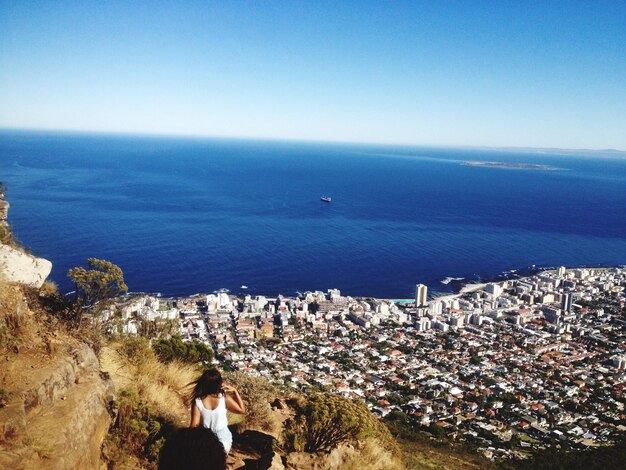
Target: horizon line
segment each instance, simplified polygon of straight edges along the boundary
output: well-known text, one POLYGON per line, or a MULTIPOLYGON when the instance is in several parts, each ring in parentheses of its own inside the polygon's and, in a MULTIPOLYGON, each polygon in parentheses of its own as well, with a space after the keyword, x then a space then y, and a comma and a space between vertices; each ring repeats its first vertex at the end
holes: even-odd
POLYGON ((502 150, 507 151, 520 150, 562 151, 575 153, 586 152, 595 152, 624 154, 626 157, 626 149, 600 148, 575 148, 548 146, 540 147, 524 146, 454 144, 428 143, 421 143, 366 141, 313 139, 278 137, 269 137, 230 135, 222 135, 167 132, 104 130, 65 128, 11 127, 0 126, 0 132, 10 131, 15 132, 62 133, 70 134, 101 135, 137 137, 168 138, 174 138, 194 140, 234 140, 280 142, 294 142, 314 144, 355 145, 400 147, 429 147, 488 150, 502 150))

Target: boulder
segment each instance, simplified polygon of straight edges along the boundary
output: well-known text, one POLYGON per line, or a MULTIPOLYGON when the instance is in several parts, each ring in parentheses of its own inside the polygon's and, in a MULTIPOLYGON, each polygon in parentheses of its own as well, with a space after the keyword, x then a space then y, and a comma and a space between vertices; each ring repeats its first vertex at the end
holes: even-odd
POLYGON ((52 263, 45 259, 36 257, 19 250, 6 245, 0 244, 0 272, 6 281, 14 283, 18 283, 37 288, 41 287, 47 277, 50 273, 52 268, 52 263))

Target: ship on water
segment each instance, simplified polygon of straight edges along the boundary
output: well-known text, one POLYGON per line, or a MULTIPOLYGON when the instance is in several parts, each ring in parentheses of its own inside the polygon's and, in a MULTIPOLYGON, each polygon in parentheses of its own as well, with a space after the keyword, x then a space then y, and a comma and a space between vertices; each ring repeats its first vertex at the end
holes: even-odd
POLYGON ((329 203, 332 202, 332 198, 329 196, 321 196, 320 199, 321 201, 329 203))

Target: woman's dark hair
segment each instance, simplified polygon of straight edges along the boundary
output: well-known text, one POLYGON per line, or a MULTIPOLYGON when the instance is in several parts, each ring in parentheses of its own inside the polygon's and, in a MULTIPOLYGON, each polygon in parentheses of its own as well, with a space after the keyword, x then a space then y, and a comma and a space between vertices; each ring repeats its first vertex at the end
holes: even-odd
POLYGON ((191 383, 195 386, 194 387, 191 393, 190 400, 191 402, 197 398, 203 398, 210 394, 216 394, 220 393, 222 386, 222 377, 218 369, 213 368, 205 371, 203 373, 196 381, 191 383))
POLYGON ((177 470, 181 469, 190 470, 224 470, 226 467, 226 454, 222 444, 217 437, 211 430, 201 427, 187 428, 180 429, 173 433, 165 442, 160 452, 158 466, 158 470, 177 470))

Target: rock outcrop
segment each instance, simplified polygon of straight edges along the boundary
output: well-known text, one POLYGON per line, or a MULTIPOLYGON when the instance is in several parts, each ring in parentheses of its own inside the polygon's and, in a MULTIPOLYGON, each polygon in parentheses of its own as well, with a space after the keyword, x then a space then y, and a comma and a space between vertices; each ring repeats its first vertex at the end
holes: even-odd
MULTIPOLYGON (((52 263, 48 260, 30 255, 15 247, 4 244, 0 242, 0 273, 7 282, 23 284, 28 286, 37 288, 41 287, 47 277, 50 273, 52 268, 52 263)), ((0 182, 0 228, 10 233, 7 221, 9 204, 4 198, 4 188, 0 182)))
POLYGON ((6 405, 0 409, 0 468, 23 469, 39 468, 54 469, 97 469, 106 468, 101 459, 101 446, 111 424, 110 408, 114 395, 113 382, 105 375, 100 373, 98 360, 93 350, 86 345, 79 343, 70 346, 64 345, 55 358, 42 365, 40 357, 23 355, 7 364, 7 370, 3 371, 4 378, 10 377, 11 387, 11 398, 6 405))
POLYGON ((255 468, 261 470, 285 470, 281 457, 275 450, 276 439, 270 435, 259 431, 251 430, 247 430, 240 434, 235 433, 234 438, 234 445, 227 462, 228 468, 233 470, 249 468, 255 468))
POLYGON ((11 247, 7 245, 0 244, 0 271, 7 282, 23 284, 32 287, 38 288, 42 285, 52 269, 52 263, 48 260, 30 255, 20 250, 11 247))

